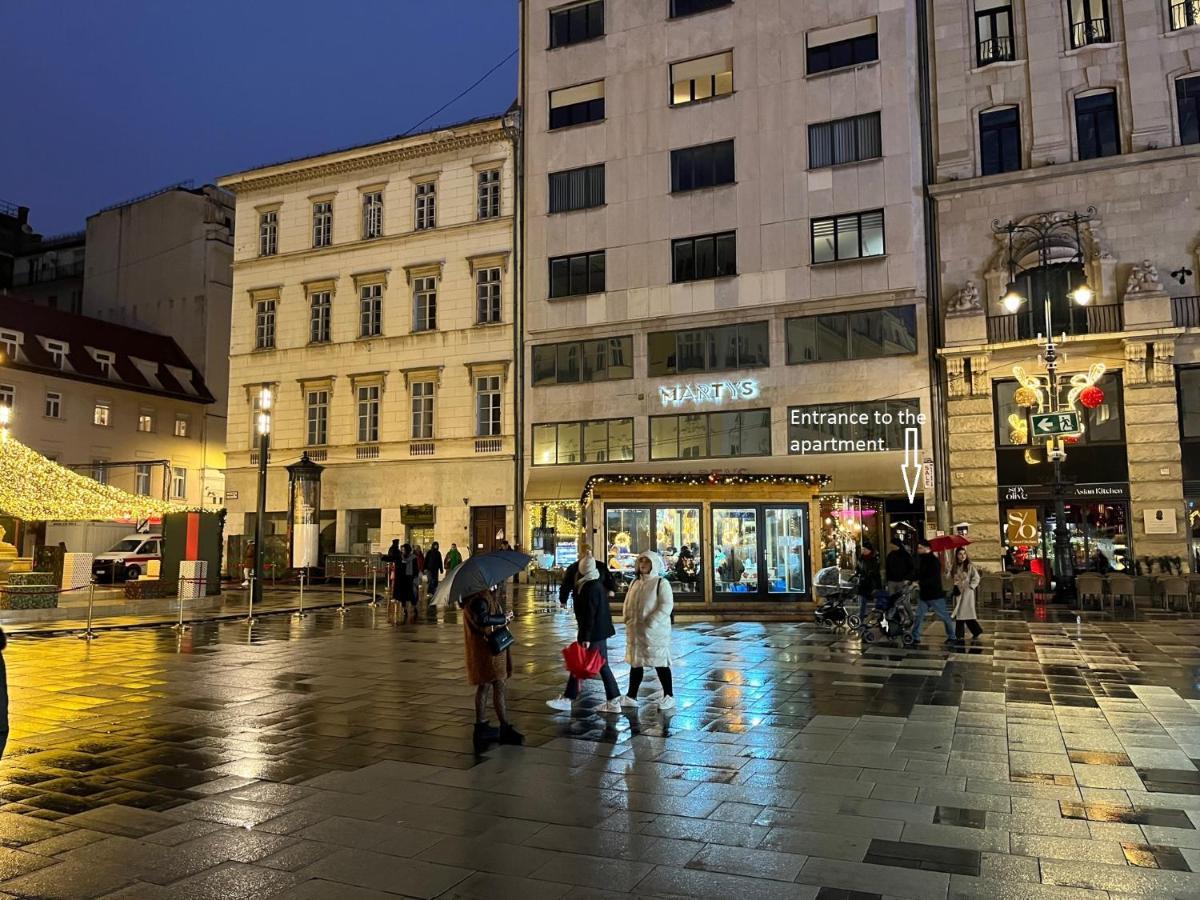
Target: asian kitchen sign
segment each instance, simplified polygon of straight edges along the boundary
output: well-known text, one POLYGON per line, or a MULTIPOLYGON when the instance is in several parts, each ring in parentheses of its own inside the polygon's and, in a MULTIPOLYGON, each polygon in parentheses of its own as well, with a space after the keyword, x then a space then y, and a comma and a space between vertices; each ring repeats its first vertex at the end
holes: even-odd
POLYGON ((759 382, 753 378, 734 381, 725 381, 682 383, 658 388, 662 406, 678 407, 686 403, 707 404, 722 404, 754 399, 759 396, 759 382))

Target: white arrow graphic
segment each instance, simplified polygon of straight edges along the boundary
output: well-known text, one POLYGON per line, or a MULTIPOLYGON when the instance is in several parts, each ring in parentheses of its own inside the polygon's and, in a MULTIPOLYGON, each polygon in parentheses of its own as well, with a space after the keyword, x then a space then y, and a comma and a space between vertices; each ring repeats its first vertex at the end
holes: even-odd
POLYGON ((905 452, 904 461, 901 466, 902 474, 909 502, 913 504, 917 492, 923 467, 919 453, 919 430, 915 427, 905 428, 905 452))

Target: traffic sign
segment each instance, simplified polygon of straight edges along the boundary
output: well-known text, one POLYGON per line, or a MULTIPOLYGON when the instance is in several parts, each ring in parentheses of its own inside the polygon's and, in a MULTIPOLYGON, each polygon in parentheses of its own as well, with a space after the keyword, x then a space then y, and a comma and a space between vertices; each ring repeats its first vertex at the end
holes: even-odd
POLYGON ((1081 430, 1079 420, 1078 413, 1072 411, 1046 414, 1037 414, 1031 415, 1031 422, 1034 435, 1038 437, 1048 437, 1057 435, 1077 433, 1081 430))

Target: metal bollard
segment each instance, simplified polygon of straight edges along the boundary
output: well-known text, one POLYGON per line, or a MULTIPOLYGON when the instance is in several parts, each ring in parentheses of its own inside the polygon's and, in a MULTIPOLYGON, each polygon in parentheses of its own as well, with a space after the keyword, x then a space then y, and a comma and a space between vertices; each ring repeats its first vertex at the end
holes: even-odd
POLYGON ((248 614, 244 622, 248 625, 254 624, 255 620, 253 615, 254 593, 255 581, 258 573, 251 573, 249 584, 249 597, 248 614))
POLYGON ((183 586, 185 582, 191 583, 194 579, 183 579, 179 579, 177 592, 179 605, 179 615, 178 622, 171 628, 181 633, 190 629, 184 623, 184 593, 183 586))
POLYGON ((89 592, 86 630, 79 638, 90 641, 99 636, 92 630, 93 616, 93 612, 95 581, 95 577, 93 576, 89 585, 89 592))
POLYGON ((307 616, 304 612, 304 596, 305 574, 305 570, 301 569, 299 576, 299 606, 298 610, 294 615, 295 618, 303 619, 307 616))
POLYGON ((339 615, 344 616, 346 612, 345 601, 345 570, 344 563, 339 564, 340 576, 340 600, 339 615))
POLYGON ((377 567, 372 561, 371 565, 372 575, 372 583, 371 600, 370 605, 375 608, 378 604, 378 599, 376 590, 377 580, 377 567))

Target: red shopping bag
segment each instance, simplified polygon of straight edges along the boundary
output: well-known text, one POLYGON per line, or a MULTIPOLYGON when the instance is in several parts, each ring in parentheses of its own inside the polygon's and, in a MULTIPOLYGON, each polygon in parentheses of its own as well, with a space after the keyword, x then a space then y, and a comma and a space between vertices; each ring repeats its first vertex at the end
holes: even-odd
POLYGON ((595 677, 605 663, 598 649, 592 648, 584 648, 579 642, 574 642, 565 647, 562 651, 566 668, 573 678, 584 680, 595 677))

